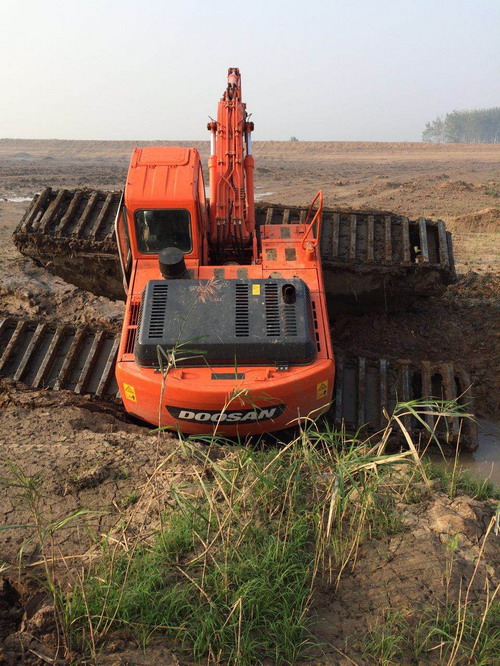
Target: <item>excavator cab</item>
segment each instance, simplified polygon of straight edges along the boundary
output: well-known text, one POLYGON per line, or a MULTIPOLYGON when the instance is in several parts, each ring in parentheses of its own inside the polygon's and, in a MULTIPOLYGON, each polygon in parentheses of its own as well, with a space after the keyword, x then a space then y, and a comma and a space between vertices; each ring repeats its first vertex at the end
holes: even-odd
POLYGON ((134 270, 147 268, 152 278, 160 277, 157 259, 160 252, 167 248, 179 249, 186 257, 190 268, 196 266, 207 254, 207 206, 200 157, 196 148, 149 147, 135 149, 131 159, 125 192, 115 226, 124 286, 127 294, 134 270))

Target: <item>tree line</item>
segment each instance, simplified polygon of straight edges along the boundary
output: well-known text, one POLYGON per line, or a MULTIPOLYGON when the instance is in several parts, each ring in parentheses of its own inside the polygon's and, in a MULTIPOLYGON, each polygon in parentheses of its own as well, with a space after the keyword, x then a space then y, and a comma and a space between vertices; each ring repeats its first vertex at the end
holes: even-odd
POLYGON ((438 143, 446 142, 453 143, 500 143, 500 106, 488 109, 454 111, 445 115, 444 118, 439 116, 433 122, 427 122, 425 129, 422 134, 422 141, 438 143))

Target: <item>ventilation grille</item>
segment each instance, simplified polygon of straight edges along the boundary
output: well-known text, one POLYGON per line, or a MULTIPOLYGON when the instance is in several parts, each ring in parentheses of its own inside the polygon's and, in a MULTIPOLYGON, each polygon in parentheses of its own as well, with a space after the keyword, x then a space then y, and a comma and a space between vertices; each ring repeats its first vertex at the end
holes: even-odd
POLYGON ((296 310, 295 305, 291 304, 287 304, 283 306, 284 314, 284 331, 286 336, 297 336, 298 332, 296 310))
POLYGON ((144 306, 145 298, 145 290, 144 290, 141 297, 140 306, 138 316, 137 328, 140 329, 142 328, 142 322, 144 306))
POLYGON ((321 350, 321 348, 319 332, 317 314, 316 305, 314 300, 312 300, 312 308, 314 327, 317 350, 319 353, 321 350))
POLYGON ((158 284, 154 285, 148 334, 148 338, 162 338, 163 336, 168 289, 168 284, 158 284))
POLYGON ((140 303, 140 301, 136 302, 134 302, 130 304, 130 310, 128 326, 137 326, 139 317, 140 303))
POLYGON ((236 291, 235 294, 235 337, 249 337, 249 284, 241 284, 237 283, 235 286, 236 291))
POLYGON ((127 334, 127 336, 125 348, 125 354, 132 354, 134 349, 135 342, 137 330, 136 328, 129 328, 127 334))
POLYGON ((265 302, 266 324, 266 336, 280 336, 281 332, 280 321, 278 284, 274 283, 267 283, 265 286, 265 302))
POLYGON ((140 301, 130 303, 129 318, 127 336, 124 353, 129 354, 133 353, 136 337, 141 305, 140 301))

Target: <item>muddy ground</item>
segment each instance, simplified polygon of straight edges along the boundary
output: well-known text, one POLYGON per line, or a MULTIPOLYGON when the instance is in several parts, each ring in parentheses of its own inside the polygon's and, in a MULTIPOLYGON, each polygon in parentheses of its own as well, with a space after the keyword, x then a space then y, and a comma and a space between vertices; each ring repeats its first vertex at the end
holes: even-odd
MULTIPOLYGON (((255 142, 254 147, 256 166, 256 191, 267 201, 289 204, 306 204, 319 187, 323 188, 326 204, 349 208, 389 210, 415 218, 423 216, 443 219, 453 232, 459 282, 449 288, 445 298, 418 301, 409 312, 388 316, 382 312, 375 315, 348 317, 331 312, 333 342, 357 353, 457 361, 465 364, 474 384, 478 412, 482 415, 499 417, 500 391, 496 369, 500 354, 499 311, 500 253, 498 239, 500 224, 500 147, 492 145, 471 146, 458 145, 347 143, 255 142)), ((70 321, 118 325, 123 306, 75 289, 19 256, 11 241, 11 234, 27 203, 1 200, 31 196, 44 187, 94 187, 116 189, 123 187, 133 142, 50 141, 0 140, 0 280, 1 312, 15 314, 40 314, 70 321)), ((208 142, 195 142, 205 160, 208 153, 208 142)))
MULTIPOLYGON (((500 355, 499 253, 500 205, 500 146, 430 146, 426 144, 300 143, 255 143, 257 189, 268 202, 306 204, 318 188, 324 188, 326 203, 355 208, 378 208, 408 215, 442 218, 453 232, 459 280, 442 299, 417 302, 408 313, 331 317, 334 341, 357 352, 460 361, 470 370, 479 414, 499 417, 498 359, 500 355)), ((112 412, 102 411, 90 401, 68 395, 24 390, 5 381, 0 388, 0 459, 4 476, 6 459, 21 467, 29 475, 39 474, 45 517, 60 518, 81 506, 103 510, 102 516, 86 518, 87 527, 99 533, 127 514, 127 497, 147 480, 158 459, 176 445, 167 437, 158 442, 147 429, 129 423, 112 412)), ((122 188, 133 142, 0 141, 0 314, 35 315, 71 322, 85 322, 119 326, 123 305, 88 293, 64 283, 17 254, 10 237, 27 203, 9 199, 30 197, 45 186, 122 188)), ((406 509, 411 530, 362 553, 356 574, 346 577, 337 593, 322 588, 315 602, 320 619, 317 628, 325 642, 342 648, 348 635, 362 631, 387 608, 404 598, 417 608, 425 599, 442 593, 442 566, 450 524, 462 537, 457 577, 470 573, 473 556, 492 508, 464 498, 453 502, 439 495, 416 509, 406 509)), ((0 594, 0 663, 48 663, 35 654, 48 648, 37 641, 43 633, 35 630, 24 605, 34 594, 28 583, 12 589, 7 582, 0 594)), ((180 663, 160 644, 154 644, 146 660, 132 647, 123 644, 104 663, 180 663)), ((21 524, 29 520, 29 512, 14 488, 0 496, 0 523, 21 524)), ((0 532, 0 558, 10 565, 4 576, 11 582, 15 579, 16 554, 24 537, 21 531, 0 532)), ((86 528, 68 529, 58 546, 65 555, 80 556, 89 545, 86 528)), ((162 486, 166 493, 176 475, 188 473, 182 458, 162 476, 162 486)), ((488 572, 481 572, 479 587, 487 574, 498 578, 498 551, 491 553, 488 572)), ((26 550, 28 569, 39 560, 36 548, 26 550)), ((333 649, 323 663, 343 663, 333 649)), ((205 158, 208 144, 197 144, 205 158)))
MULTIPOLYGON (((119 521, 128 523, 131 535, 146 534, 158 526, 158 507, 173 501, 173 488, 195 486, 198 473, 204 477, 203 464, 170 437, 153 435, 150 431, 118 419, 111 409, 105 412, 82 397, 77 399, 71 394, 16 389, 6 382, 0 402, 2 413, 0 440, 3 455, 39 481, 39 501, 45 527, 84 506, 94 511, 55 533, 45 548, 63 580, 71 581, 81 566, 95 551, 95 542, 119 521), (144 493, 136 506, 129 502, 135 492, 144 493), (159 462, 167 458, 168 464, 154 474, 159 462)), ((475 574, 474 570, 496 505, 492 500, 480 502, 463 495, 452 500, 441 492, 430 492, 418 503, 398 505, 405 530, 362 546, 353 572, 345 573, 338 586, 326 579, 318 583, 312 609, 315 619, 313 628, 323 644, 312 660, 312 664, 345 664, 354 663, 340 655, 339 650, 360 664, 368 663, 361 658, 362 636, 391 609, 400 609, 413 618, 429 605, 457 598, 471 579, 469 602, 484 600, 487 588, 493 590, 500 580, 498 537, 490 533, 475 574), (449 543, 458 534, 457 548, 450 552, 449 543)), ((25 545, 23 575, 17 575, 16 554, 28 536, 25 530, 10 530, 2 535, 2 556, 7 565, 0 591, 0 664, 50 664, 57 645, 51 602, 32 578, 33 573, 40 573, 42 552, 36 540, 25 545)), ((145 654, 124 632, 117 632, 97 663, 114 665, 151 664, 192 664, 183 650, 156 637, 145 654)), ((25 494, 18 488, 11 488, 2 498, 0 524, 29 524, 34 521, 25 494)), ((213 453, 223 458, 224 449, 213 453)))

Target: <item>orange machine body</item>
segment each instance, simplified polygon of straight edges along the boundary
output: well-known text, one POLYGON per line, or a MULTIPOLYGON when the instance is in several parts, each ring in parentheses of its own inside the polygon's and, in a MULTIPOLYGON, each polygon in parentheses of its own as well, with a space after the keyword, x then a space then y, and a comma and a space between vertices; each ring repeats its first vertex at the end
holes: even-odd
MULTIPOLYGON (((168 426, 186 433, 196 434, 217 432, 232 437, 283 429, 296 424, 298 419, 315 418, 327 410, 332 399, 334 367, 318 242, 320 216, 316 215, 306 224, 265 225, 260 227, 259 243, 252 241, 253 249, 247 262, 213 265, 210 260, 211 242, 209 205, 206 200, 200 158, 197 149, 162 147, 134 149, 128 174, 122 210, 117 218, 116 229, 127 297, 125 317, 116 368, 116 375, 121 396, 127 412, 157 426, 168 426), (241 280, 300 279, 307 285, 311 300, 316 351, 313 362, 296 366, 292 360, 286 365, 240 365, 237 358, 232 366, 212 367, 200 360, 178 365, 174 354, 168 359, 169 350, 164 350, 162 367, 144 367, 136 362, 134 351, 142 296, 149 281, 162 280, 157 253, 141 250, 138 234, 137 215, 149 210, 156 211, 181 210, 189 213, 192 246, 184 254, 185 264, 191 280, 214 287, 224 281, 241 280)), ((250 289, 250 298, 263 299, 261 290, 257 283, 250 289)), ((254 232, 252 221, 246 228, 245 237, 250 238, 254 232)))

